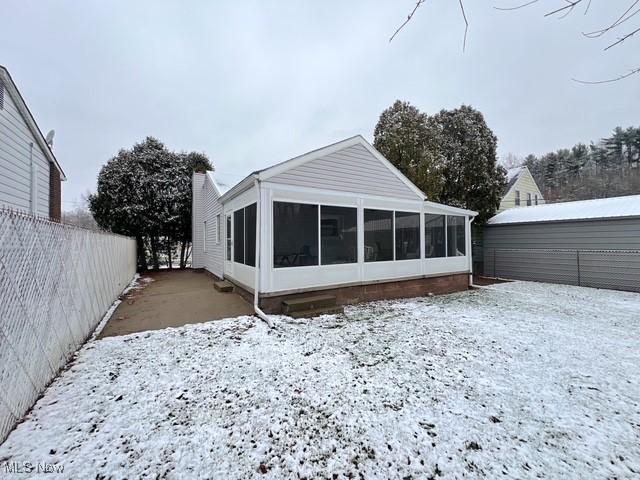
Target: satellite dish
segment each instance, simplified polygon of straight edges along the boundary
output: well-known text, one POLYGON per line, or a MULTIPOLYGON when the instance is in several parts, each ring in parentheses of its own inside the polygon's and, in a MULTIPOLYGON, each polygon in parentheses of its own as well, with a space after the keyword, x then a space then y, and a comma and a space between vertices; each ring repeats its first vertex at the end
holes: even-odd
POLYGON ((48 147, 53 148, 53 142, 55 134, 55 129, 54 131, 53 129, 49 131, 46 136, 46 143, 50 146, 48 147))

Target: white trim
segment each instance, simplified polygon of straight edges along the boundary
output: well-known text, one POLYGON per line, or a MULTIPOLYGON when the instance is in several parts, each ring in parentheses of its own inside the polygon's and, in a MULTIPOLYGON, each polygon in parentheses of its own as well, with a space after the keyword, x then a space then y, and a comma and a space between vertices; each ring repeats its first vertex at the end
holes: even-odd
POLYGON ((438 203, 429 201, 424 202, 425 209, 423 213, 429 213, 451 215, 473 216, 477 216, 478 212, 461 208, 438 203))
POLYGON ((207 251, 207 220, 204 220, 203 223, 203 253, 206 253, 207 251))

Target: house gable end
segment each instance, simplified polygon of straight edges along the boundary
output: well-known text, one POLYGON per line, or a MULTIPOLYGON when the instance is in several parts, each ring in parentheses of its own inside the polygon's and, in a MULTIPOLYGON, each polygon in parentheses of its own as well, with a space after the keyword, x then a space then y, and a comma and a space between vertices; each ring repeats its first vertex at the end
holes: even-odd
POLYGON ((270 182, 318 189, 349 192, 413 200, 424 200, 423 193, 361 137, 357 136, 313 153, 317 154, 306 158, 300 157, 292 160, 290 164, 284 164, 274 167, 274 175, 269 175, 269 168, 265 172, 265 177, 270 182))

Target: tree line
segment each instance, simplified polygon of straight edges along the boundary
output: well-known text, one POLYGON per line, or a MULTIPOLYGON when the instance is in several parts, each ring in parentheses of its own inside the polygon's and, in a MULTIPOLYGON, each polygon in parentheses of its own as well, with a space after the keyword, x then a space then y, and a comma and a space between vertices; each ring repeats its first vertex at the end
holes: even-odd
POLYGON ((611 135, 589 145, 578 143, 570 148, 565 148, 539 156, 529 155, 518 163, 528 166, 546 200, 552 202, 590 199, 629 195, 640 193, 640 128, 634 127, 624 128, 616 127, 611 135))

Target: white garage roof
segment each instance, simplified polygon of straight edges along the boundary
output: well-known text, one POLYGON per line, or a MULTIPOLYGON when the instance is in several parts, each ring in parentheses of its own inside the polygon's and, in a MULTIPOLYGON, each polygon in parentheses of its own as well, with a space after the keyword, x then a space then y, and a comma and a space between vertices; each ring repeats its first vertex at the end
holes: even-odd
POLYGON ((513 208, 500 213, 489 220, 488 224, 493 225, 519 223, 581 220, 588 219, 611 218, 640 216, 640 194, 631 196, 617 197, 581 201, 567 202, 528 207, 513 208))

